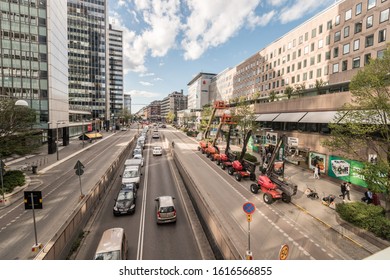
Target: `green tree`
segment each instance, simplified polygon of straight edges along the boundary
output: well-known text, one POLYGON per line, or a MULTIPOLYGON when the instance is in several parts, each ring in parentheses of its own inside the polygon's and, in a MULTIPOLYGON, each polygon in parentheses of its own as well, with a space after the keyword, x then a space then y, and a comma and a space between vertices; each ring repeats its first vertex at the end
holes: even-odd
POLYGON ((297 95, 299 96, 297 97, 302 97, 306 88, 306 87, 305 83, 301 83, 303 84, 299 84, 295 85, 294 93, 297 95))
POLYGON ((276 100, 276 93, 273 89, 269 94, 269 101, 272 102, 276 100))
POLYGON ((124 123, 129 124, 129 123, 131 120, 132 116, 129 110, 127 109, 129 108, 124 107, 122 111, 120 113, 119 117, 122 119, 124 123))
POLYGON ((260 96, 260 92, 258 90, 257 92, 253 94, 252 99, 253 101, 254 99, 255 104, 260 96))
POLYGON ((244 101, 239 103, 238 104, 235 109, 235 115, 234 119, 237 119, 238 121, 237 123, 240 128, 242 134, 243 140, 242 138, 242 143, 244 143, 245 137, 249 130, 254 130, 254 125, 256 117, 255 116, 254 111, 254 107, 248 103, 244 101))
POLYGON ((352 98, 351 102, 345 105, 340 112, 338 118, 343 115, 342 122, 329 124, 331 131, 331 135, 328 140, 322 143, 332 150, 352 159, 360 160, 365 163, 364 168, 360 170, 360 174, 363 176, 369 187, 373 192, 379 193, 383 193, 386 201, 386 214, 389 219, 390 217, 390 129, 389 125, 390 119, 390 77, 389 73, 390 65, 390 48, 388 47, 383 58, 370 60, 370 62, 351 79, 350 88, 352 98), (368 163, 368 154, 377 154, 377 159, 376 164, 368 163))
POLYGON ((15 105, 15 100, 11 99, 0 99, 0 156, 6 156, 16 154, 24 155, 32 152, 41 145, 40 140, 41 135, 37 131, 32 129, 32 127, 36 122, 36 111, 28 107, 15 105))
POLYGON ((213 110, 210 104, 206 104, 208 105, 203 106, 203 111, 202 109, 201 116, 200 129, 203 133, 204 135, 205 129, 206 129, 213 110))
POLYGON ((166 119, 168 123, 172 123, 175 119, 176 117, 173 111, 169 111, 167 115, 166 119))
POLYGON ((323 87, 324 87, 326 83, 321 79, 318 80, 317 78, 315 81, 315 87, 318 95, 323 94, 323 87))
POLYGON ((284 91, 284 94, 288 97, 286 98, 290 99, 294 93, 294 89, 290 86, 287 86, 284 91))

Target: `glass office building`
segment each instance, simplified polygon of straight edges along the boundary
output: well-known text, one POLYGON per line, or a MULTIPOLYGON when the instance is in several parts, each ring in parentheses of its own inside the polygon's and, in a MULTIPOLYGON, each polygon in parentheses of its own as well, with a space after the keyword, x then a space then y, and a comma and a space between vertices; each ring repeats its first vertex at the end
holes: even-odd
POLYGON ((67 0, 68 14, 68 45, 69 67, 69 102, 70 112, 73 116, 72 120, 81 122, 82 119, 93 120, 99 119, 104 121, 106 112, 106 39, 106 17, 107 5, 106 0, 67 0))
POLYGON ((0 0, 1 19, 0 24, 1 35, 0 50, 0 94, 2 98, 13 98, 17 100, 25 100, 37 113, 37 118, 35 128, 41 128, 49 143, 49 152, 55 152, 55 142, 57 130, 63 137, 64 145, 68 144, 67 129, 69 111, 68 98, 68 89, 67 84, 68 78, 67 38, 66 3, 62 1, 40 0, 14 0, 10 1, 0 0), (60 129, 56 126, 61 121, 60 129))
POLYGON ((111 114, 114 114, 114 116, 119 117, 124 107, 123 84, 123 52, 122 31, 113 29, 111 25, 109 25, 109 78, 110 104, 110 108, 111 114))

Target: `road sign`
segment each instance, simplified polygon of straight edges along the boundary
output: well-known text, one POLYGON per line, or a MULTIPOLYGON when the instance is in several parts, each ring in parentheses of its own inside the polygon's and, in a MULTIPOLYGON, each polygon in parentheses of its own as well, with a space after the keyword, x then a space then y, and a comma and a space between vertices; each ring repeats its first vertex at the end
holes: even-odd
POLYGON ((289 246, 286 244, 282 245, 282 246, 279 252, 279 259, 282 260, 286 260, 288 256, 289 250, 289 246))
POLYGON ((84 169, 84 165, 78 160, 75 166, 74 167, 76 175, 80 176, 83 175, 84 172, 83 167, 84 169))
POLYGON ((250 202, 246 202, 243 206, 243 209, 246 214, 253 214, 255 210, 256 209, 254 204, 250 202))
POLYGON ((247 214, 247 221, 250 222, 252 221, 252 215, 251 214, 247 214))
POLYGON ((41 191, 25 191, 24 194, 24 200, 25 210, 33 209, 33 205, 34 207, 34 209, 42 209, 42 195, 41 191), (32 200, 31 198, 32 195, 32 200))

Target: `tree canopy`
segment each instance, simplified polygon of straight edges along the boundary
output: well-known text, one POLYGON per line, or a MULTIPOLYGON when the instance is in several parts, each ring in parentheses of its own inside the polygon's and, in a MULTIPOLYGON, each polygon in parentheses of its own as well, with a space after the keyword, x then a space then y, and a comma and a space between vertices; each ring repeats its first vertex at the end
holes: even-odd
POLYGON ((367 183, 369 189, 375 192, 384 194, 386 201, 386 205, 387 215, 390 216, 390 116, 390 48, 388 47, 382 58, 373 59, 353 77, 350 84, 350 88, 352 99, 350 103, 344 105, 339 112, 338 118, 340 122, 329 124, 331 131, 331 137, 327 140, 323 142, 324 145, 346 157, 364 162, 364 168, 359 172, 367 183), (375 162, 371 162, 368 158, 370 154, 376 156, 375 162))
POLYGON ((15 105, 15 100, 11 99, 0 99, 0 156, 7 156, 13 154, 20 154, 22 155, 34 151, 40 144, 39 137, 40 137, 32 127, 36 122, 36 111, 28 107, 15 105))

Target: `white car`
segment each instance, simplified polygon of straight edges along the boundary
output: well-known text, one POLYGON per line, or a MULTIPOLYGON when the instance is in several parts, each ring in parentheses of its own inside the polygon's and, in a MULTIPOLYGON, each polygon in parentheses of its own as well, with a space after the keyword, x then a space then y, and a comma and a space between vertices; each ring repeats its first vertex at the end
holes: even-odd
POLYGON ((159 133, 158 132, 154 132, 152 136, 152 138, 156 139, 160 138, 159 133))
POLYGON ((135 159, 141 159, 141 165, 143 168, 144 164, 144 159, 142 155, 140 154, 136 154, 132 157, 135 159))
POLYGON ((153 156, 157 156, 160 155, 161 157, 162 153, 162 147, 158 146, 154 146, 156 147, 153 147, 153 156))

